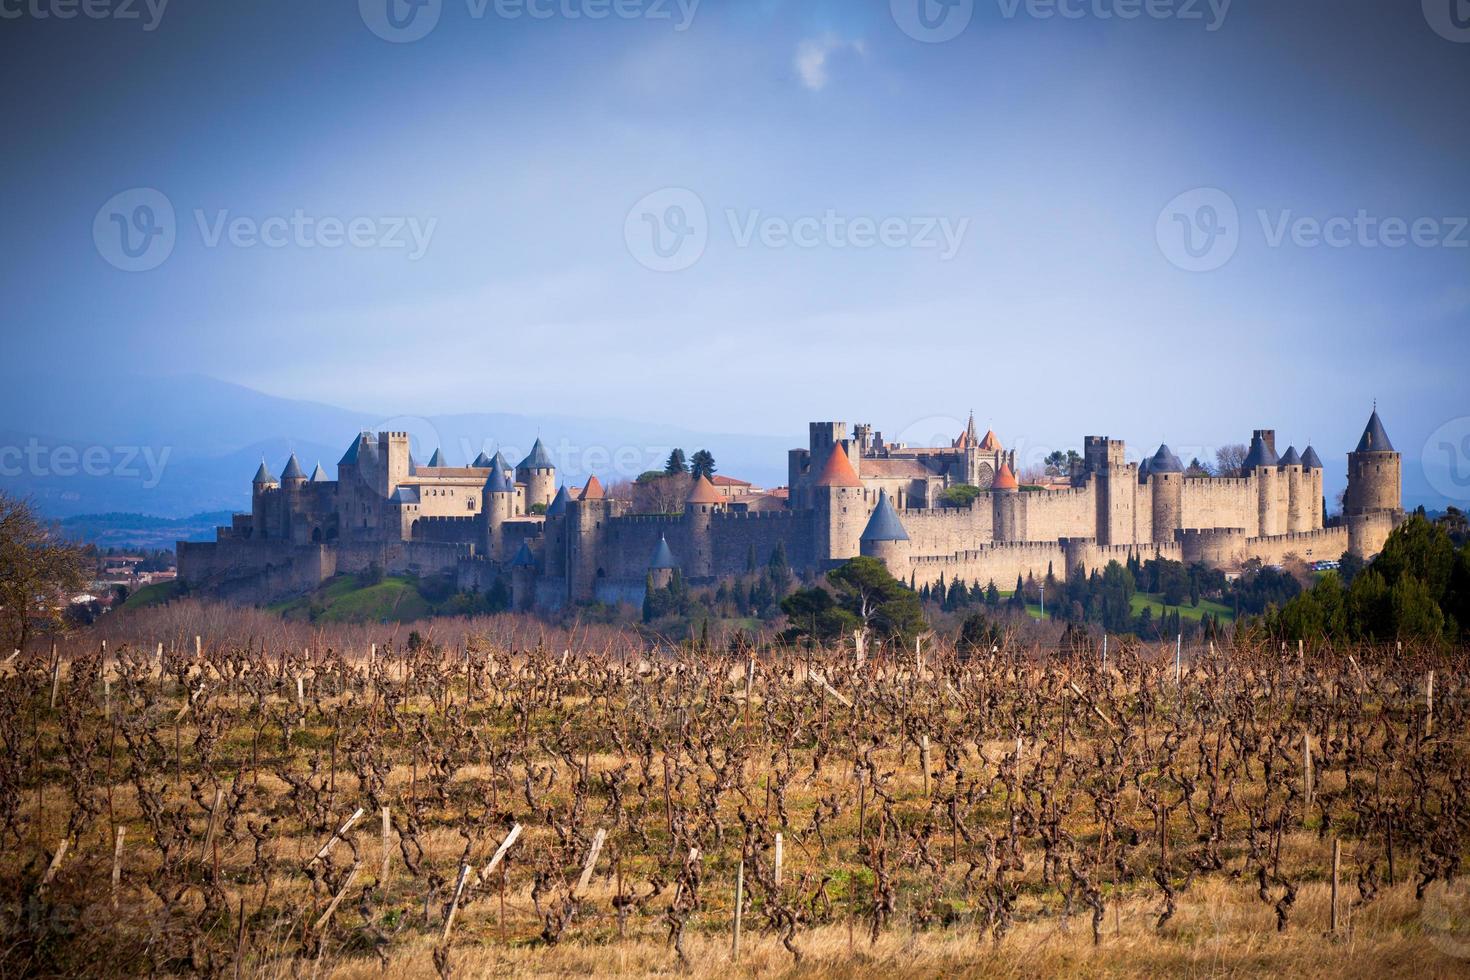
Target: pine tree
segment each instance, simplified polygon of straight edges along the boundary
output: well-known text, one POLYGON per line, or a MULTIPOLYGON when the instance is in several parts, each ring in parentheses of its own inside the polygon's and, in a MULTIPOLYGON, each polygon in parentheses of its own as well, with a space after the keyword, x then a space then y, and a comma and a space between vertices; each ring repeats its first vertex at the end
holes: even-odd
POLYGON ((665 475, 680 475, 689 472, 684 452, 681 448, 674 448, 670 453, 665 464, 664 471, 665 475))
POLYGON ((702 449, 695 452, 690 461, 689 473, 696 479, 702 476, 707 479, 713 477, 716 471, 716 464, 713 456, 708 450, 702 449))

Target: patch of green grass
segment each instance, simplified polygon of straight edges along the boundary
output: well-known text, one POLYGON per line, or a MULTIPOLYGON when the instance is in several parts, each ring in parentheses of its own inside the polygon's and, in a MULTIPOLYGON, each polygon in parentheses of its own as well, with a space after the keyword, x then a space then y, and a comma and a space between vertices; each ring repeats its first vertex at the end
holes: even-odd
POLYGON ((1221 622, 1232 622, 1234 618, 1233 610, 1221 603, 1202 599, 1198 606, 1192 606, 1187 602, 1180 606, 1166 606, 1159 594, 1134 593, 1130 603, 1132 615, 1137 616, 1146 608, 1150 609, 1153 616, 1157 618, 1164 613, 1178 611, 1182 620, 1198 622, 1207 612, 1221 622))
POLYGON ((317 622, 378 622, 386 620, 405 621, 427 617, 431 612, 431 604, 421 595, 413 579, 389 577, 373 585, 346 591, 329 600, 324 612, 317 618, 317 622))
POLYGON ((413 576, 388 576, 366 585, 362 576, 345 574, 328 580, 310 593, 268 605, 266 609, 288 619, 324 623, 408 622, 436 615, 472 615, 487 611, 483 595, 451 592, 445 597, 443 587, 431 592, 426 583, 413 576))
POLYGON ((140 609, 163 604, 186 593, 186 588, 183 582, 176 579, 146 586, 132 592, 121 608, 125 610, 140 609))

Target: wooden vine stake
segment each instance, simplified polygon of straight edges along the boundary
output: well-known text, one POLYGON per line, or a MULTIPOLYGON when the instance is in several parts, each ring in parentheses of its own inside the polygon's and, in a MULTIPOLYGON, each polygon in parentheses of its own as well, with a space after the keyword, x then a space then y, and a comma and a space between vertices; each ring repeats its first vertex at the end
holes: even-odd
POLYGON ((602 848, 606 835, 605 829, 599 828, 596 832, 574 894, 579 894, 585 891, 588 886, 595 867, 596 862, 602 848))
POLYGON ((782 833, 777 832, 775 836, 774 877, 774 883, 779 888, 782 882, 784 850, 784 842, 782 833))
POLYGON ((1304 801, 1303 826, 1307 824, 1313 800, 1314 790, 1313 767, 1311 749, 1310 735, 1303 733, 1304 780, 1304 801))
POLYGON ((518 823, 513 825, 510 831, 490 860, 481 871, 480 875, 481 879, 488 879, 505 855, 521 834, 522 826, 518 823))
POLYGON ((351 886, 361 867, 361 861, 354 864, 342 886, 332 900, 328 907, 313 925, 313 932, 321 932, 325 927, 351 886))
POLYGON ((744 881, 744 860, 742 859, 738 867, 735 897, 735 905, 733 923, 732 950, 732 960, 738 962, 740 953, 740 940, 742 921, 744 881))
POLYGON ((1338 901, 1340 866, 1340 840, 1335 837, 1333 841, 1332 860, 1331 902, 1330 921, 1330 934, 1335 939, 1338 932, 1338 901))
POLYGON ((1425 687, 1425 703, 1426 707, 1425 724, 1425 733, 1426 737, 1432 734, 1433 722, 1434 682, 1434 670, 1427 672, 1425 687))
POLYGON ((54 856, 45 873, 38 889, 38 893, 43 893, 50 884, 57 873, 68 848, 68 840, 63 838, 60 842, 54 856))
POLYGON ((929 739, 927 733, 921 736, 921 764, 923 772, 923 784, 924 794, 927 798, 930 794, 930 752, 929 739))
POLYGON ((325 859, 338 842, 364 813, 363 808, 359 807, 329 839, 315 855, 309 863, 314 863, 325 859))
POLYGON ((468 863, 462 863, 460 871, 450 907, 441 936, 441 943, 447 944, 450 938, 453 926, 466 881, 472 869, 468 863))
POLYGON ((114 910, 118 909, 118 900, 121 870, 121 861, 126 831, 125 826, 118 826, 116 830, 114 852, 111 879, 111 903, 114 910))
POLYGON ((388 879, 391 858, 390 839, 391 824, 390 817, 390 808, 384 805, 381 812, 382 858, 381 872, 379 878, 379 886, 380 890, 384 888, 388 879))

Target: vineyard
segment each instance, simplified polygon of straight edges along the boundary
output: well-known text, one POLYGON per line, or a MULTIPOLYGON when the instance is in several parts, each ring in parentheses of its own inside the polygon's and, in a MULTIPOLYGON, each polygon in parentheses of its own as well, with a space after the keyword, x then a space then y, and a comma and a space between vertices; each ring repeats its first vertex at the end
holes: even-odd
POLYGON ((933 641, 903 650, 649 650, 609 635, 365 642, 346 632, 308 647, 176 632, 159 642, 108 642, 93 636, 11 656, 0 681, 0 974, 13 975, 371 976, 388 974, 823 973, 1241 973, 1444 975, 1470 970, 1470 899, 1459 874, 1470 824, 1470 720, 1462 654, 1406 649, 1183 648, 1115 644, 1068 653, 1006 648, 967 658, 933 641))

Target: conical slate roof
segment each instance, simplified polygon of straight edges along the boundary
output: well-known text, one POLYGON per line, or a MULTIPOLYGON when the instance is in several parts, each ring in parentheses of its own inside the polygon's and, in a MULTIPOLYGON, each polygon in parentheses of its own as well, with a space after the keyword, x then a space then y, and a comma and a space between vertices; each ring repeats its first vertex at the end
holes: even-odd
POLYGON ((569 497, 566 486, 560 486, 551 503, 546 510, 546 517, 557 517, 565 514, 569 497))
POLYGON ((860 488, 862 484, 853 468, 846 452, 839 446, 833 446, 814 485, 822 487, 843 487, 860 488))
POLYGON ((535 560, 526 542, 522 541, 520 547, 511 562, 511 567, 535 567, 535 560))
POLYGON ((364 443, 371 444, 367 439, 368 434, 364 431, 357 436, 339 461, 339 465, 356 465, 359 461, 359 452, 364 443))
POLYGON ((1358 452, 1394 452, 1394 449, 1375 408, 1367 424, 1356 450, 1358 452))
POLYGON ((655 548, 649 567, 654 570, 667 569, 673 569, 679 567, 677 561, 662 534, 655 548))
POLYGON ((1149 461, 1148 473, 1182 473, 1184 468, 1178 457, 1174 454, 1166 444, 1161 444, 1157 452, 1149 461))
POLYGON ((276 479, 269 471, 263 458, 253 479, 253 485, 263 485, 277 483, 276 479))
POLYGON ((690 493, 686 500, 687 504, 717 505, 723 503, 724 500, 707 477, 702 474, 694 482, 690 493))
POLYGON ((293 451, 289 457, 282 474, 282 480, 298 480, 305 479, 305 474, 301 467, 296 455, 293 451))
POLYGON ((1322 463, 1314 448, 1309 445, 1302 455, 1302 464, 1305 469, 1323 469, 1322 463))
POLYGON ((501 451, 497 450, 497 452, 492 459, 492 466, 498 468, 504 472, 509 480, 514 478, 514 471, 506 459, 501 451))
POLYGON ((994 479, 991 489, 998 490, 1019 490, 1019 484, 1013 472, 1007 463, 1002 463, 1001 467, 994 479))
POLYGON ((472 464, 472 467, 477 468, 487 469, 491 467, 492 463, 491 459, 487 456, 485 452, 481 451, 472 464))
POLYGON ((1138 472, 1139 482, 1142 483, 1147 479, 1151 466, 1152 458, 1144 458, 1139 465, 1138 472))
POLYGON ((432 468, 442 468, 447 465, 444 458, 441 448, 436 448, 427 465, 432 468))
POLYGON ((1290 466, 1298 466, 1302 465, 1302 459, 1293 445, 1288 447, 1286 453, 1282 455, 1280 460, 1279 465, 1283 467, 1290 466))
POLYGON ((1279 464, 1279 457, 1263 438, 1258 436, 1253 436, 1248 454, 1242 466, 1243 470, 1248 471, 1263 466, 1274 467, 1279 464))
POLYGON ((514 486, 506 474, 505 470, 498 466, 492 466, 490 474, 484 486, 485 493, 515 493, 514 486))
POLYGON ((535 442, 529 454, 522 460, 517 469, 521 470, 554 469, 554 465, 539 436, 535 442))
POLYGON ((909 537, 898 515, 889 501, 886 492, 881 490, 877 506, 860 538, 861 541, 878 542, 908 541, 909 537))
POLYGON ((310 477, 310 482, 329 482, 329 479, 320 462, 318 461, 310 477))

